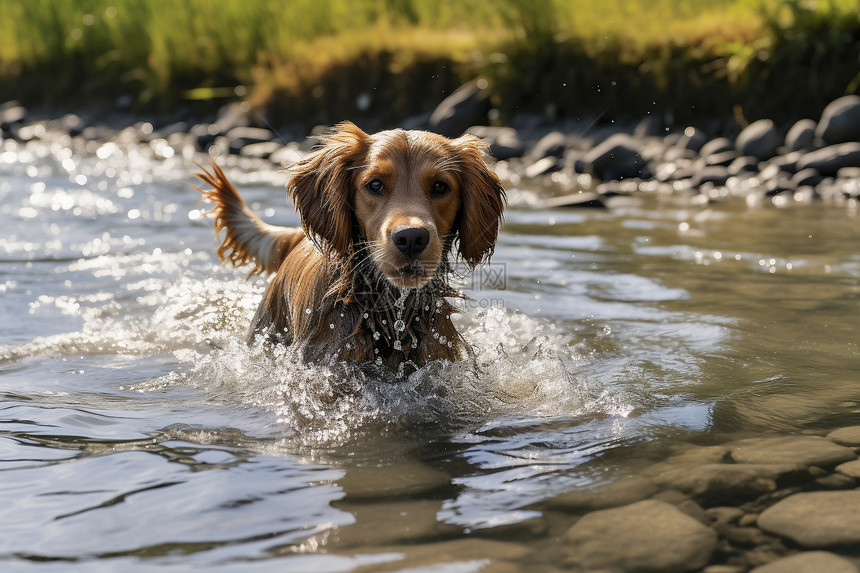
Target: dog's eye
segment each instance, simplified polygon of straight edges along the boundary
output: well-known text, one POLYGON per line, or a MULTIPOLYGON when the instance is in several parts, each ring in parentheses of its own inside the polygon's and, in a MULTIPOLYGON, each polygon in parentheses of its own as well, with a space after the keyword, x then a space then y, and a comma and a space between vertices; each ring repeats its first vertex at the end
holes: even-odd
POLYGON ((367 190, 371 193, 376 195, 380 195, 384 194, 385 187, 382 181, 378 179, 373 179, 365 185, 367 190))
POLYGON ((445 195, 451 190, 448 184, 442 181, 435 181, 431 188, 431 193, 433 196, 440 197, 445 195))

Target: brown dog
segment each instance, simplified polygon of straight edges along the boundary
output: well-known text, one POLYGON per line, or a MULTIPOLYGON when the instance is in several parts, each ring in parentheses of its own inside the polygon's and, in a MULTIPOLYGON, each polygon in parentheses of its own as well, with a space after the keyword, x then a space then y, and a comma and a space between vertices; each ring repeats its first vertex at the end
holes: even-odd
POLYGON ((492 256, 506 198, 502 185, 483 160, 484 143, 469 135, 452 140, 428 132, 395 130, 369 135, 350 123, 343 123, 322 140, 323 146, 293 166, 287 188, 302 219, 302 229, 268 225, 252 213, 219 168, 194 174, 214 188, 198 191, 214 203, 215 231, 227 230, 217 255, 235 266, 251 262, 256 266, 249 274, 274 273, 251 325, 250 338, 263 334, 287 344, 301 344, 306 359, 334 358, 359 363, 374 361, 394 369, 410 361, 417 367, 439 358, 460 359, 462 338, 449 320, 454 309, 444 297, 457 296, 448 283, 456 253, 470 269, 492 256))

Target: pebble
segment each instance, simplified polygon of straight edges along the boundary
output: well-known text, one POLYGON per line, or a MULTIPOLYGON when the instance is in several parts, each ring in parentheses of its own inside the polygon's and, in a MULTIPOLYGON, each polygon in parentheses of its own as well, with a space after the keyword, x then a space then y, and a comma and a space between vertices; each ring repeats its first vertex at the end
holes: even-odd
POLYGON ((776 155, 777 149, 783 140, 773 121, 769 119, 762 119, 752 123, 742 130, 736 139, 735 144, 735 148, 738 154, 742 156, 752 156, 758 159, 763 160, 769 159, 776 155))
POLYGON ((841 464, 835 468, 837 472, 839 472, 850 477, 860 479, 860 460, 856 460, 854 461, 848 462, 841 464))
POLYGON ((831 467, 840 463, 856 459, 856 455, 851 449, 834 443, 826 438, 815 436, 787 436, 783 437, 743 439, 732 447, 730 453, 732 459, 738 463, 749 464, 787 464, 816 465, 824 467, 831 467))
POLYGON ((568 563, 590 571, 600 570, 682 572, 699 570, 707 563, 717 544, 717 533, 672 506, 658 501, 646 500, 618 508, 597 511, 584 516, 563 535, 570 551, 568 563))
POLYGON ((811 168, 815 169, 824 175, 835 175, 841 169, 847 167, 856 167, 860 166, 860 142, 850 142, 827 147, 804 154, 797 163, 797 168, 800 170, 811 168))
POLYGON ((786 136, 784 144, 787 151, 799 151, 809 149, 814 145, 816 122, 810 119, 801 119, 794 124, 789 130, 786 136))
POLYGON ((475 80, 463 84, 443 100, 436 108, 430 116, 429 125, 430 130, 451 138, 458 137, 470 127, 476 125, 483 125, 487 123, 487 117, 490 107, 489 97, 490 93, 485 80, 475 80))
POLYGON ((855 447, 860 447, 860 426, 852 426, 839 429, 832 432, 827 435, 827 438, 841 445, 855 447))
POLYGON ((584 158, 590 172, 599 178, 605 180, 642 177, 646 164, 640 153, 638 142, 631 136, 620 133, 611 136, 605 141, 587 152, 584 158))
POLYGON ((798 493, 784 499, 762 512, 757 521, 758 526, 766 531, 788 538, 805 547, 818 548, 845 545, 860 544, 860 489, 849 491, 826 491, 798 493))
POLYGON ((826 106, 816 129, 815 135, 826 144, 835 144, 855 141, 860 141, 860 96, 854 95, 849 95, 837 99, 826 106))
POLYGON ((753 569, 750 573, 860 573, 860 569, 851 562, 832 553, 821 551, 810 551, 783 558, 753 569))
POLYGON ((658 491, 657 487, 652 481, 642 477, 634 476, 619 479, 592 489, 582 490, 575 490, 554 498, 547 502, 548 507, 572 511, 589 511, 626 505, 649 497, 658 491))
POLYGON ((801 466, 791 463, 710 464, 692 465, 681 465, 665 462, 646 469, 644 474, 662 488, 671 489, 685 493, 696 499, 725 503, 746 500, 776 490, 776 479, 791 473, 801 473, 801 466))

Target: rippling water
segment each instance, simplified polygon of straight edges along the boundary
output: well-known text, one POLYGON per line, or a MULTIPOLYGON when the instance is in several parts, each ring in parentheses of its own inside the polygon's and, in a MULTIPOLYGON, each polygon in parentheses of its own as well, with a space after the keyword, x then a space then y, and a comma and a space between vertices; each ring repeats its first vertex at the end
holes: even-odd
MULTIPOLYGON (((565 556, 547 546, 547 532, 563 527, 545 514, 544 503, 556 496, 628 475, 680 443, 712 443, 739 435, 823 429, 860 422, 860 357, 855 329, 860 289, 860 232, 855 211, 843 205, 749 206, 729 201, 708 206, 658 192, 617 199, 607 211, 540 210, 532 206, 539 192, 515 189, 493 265, 464 280, 469 297, 457 321, 474 354, 463 363, 430 365, 398 383, 351 368, 300 364, 289 349, 247 347, 242 340, 265 283, 219 265, 210 222, 189 185, 192 164, 165 147, 44 145, 0 143, 0 409, 0 567, 34 565, 91 571, 199 566, 214 570, 346 571, 425 567, 452 561, 444 571, 475 571, 490 561, 562 563, 565 556)), ((278 225, 299 223, 283 194, 284 174, 260 166, 227 170, 254 208, 278 225)))

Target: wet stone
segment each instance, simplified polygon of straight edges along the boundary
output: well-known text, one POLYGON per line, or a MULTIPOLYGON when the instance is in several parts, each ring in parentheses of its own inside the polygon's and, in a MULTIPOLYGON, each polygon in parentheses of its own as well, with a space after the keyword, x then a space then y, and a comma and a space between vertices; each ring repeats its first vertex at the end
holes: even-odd
POLYGON ((607 140, 590 150, 585 157, 585 162, 591 173, 603 180, 623 179, 643 176, 646 164, 639 151, 639 142, 627 134, 619 134, 611 135, 607 140))
POLYGON ((490 107, 489 97, 490 93, 485 80, 476 80, 463 84, 443 100, 432 113, 429 122, 429 126, 431 130, 447 137, 458 137, 470 127, 476 125, 483 125, 487 123, 487 117, 490 107))
POLYGON ((854 478, 860 479, 860 460, 856 460, 842 464, 841 464, 835 468, 837 472, 839 472, 847 476, 854 478))
POLYGON ((813 551, 801 553, 780 559, 754 569, 749 573, 860 573, 860 569, 850 561, 832 553, 821 551, 813 551))
POLYGON ((564 534, 570 553, 568 564, 589 571, 605 570, 620 571, 659 571, 667 573, 693 571, 701 568, 707 563, 717 544, 717 533, 667 503, 651 500, 646 500, 623 507, 598 511, 585 515, 564 534))
POLYGON ((743 157, 739 157, 732 162, 728 167, 729 173, 732 175, 736 175, 742 173, 752 173, 758 171, 758 161, 755 157, 745 156, 743 157))
POLYGON ((841 169, 847 167, 856 167, 860 166, 860 143, 856 142, 851 142, 831 146, 804 154, 799 160, 797 165, 798 169, 814 168, 824 175, 834 175, 841 169))
POLYGON ((789 130, 785 139, 785 148, 789 151, 799 151, 813 147, 815 135, 816 122, 810 119, 803 119, 796 122, 789 130))
POLYGON ((786 463, 778 464, 721 464, 679 465, 668 463, 660 463, 645 471, 645 475, 664 488, 677 490, 698 499, 723 503, 753 498, 776 489, 776 480, 785 475, 802 471, 797 464, 786 463))
POLYGON ((349 467, 344 476, 337 483, 343 488, 349 500, 362 499, 387 499, 422 494, 446 486, 451 478, 443 472, 419 463, 404 463, 385 467, 385 471, 381 472, 379 467, 349 467))
POLYGON ((767 119, 763 119, 754 122, 742 130, 738 136, 735 143, 735 147, 739 155, 746 156, 752 156, 762 160, 769 159, 775 155, 779 146, 782 142, 782 138, 779 132, 776 128, 772 120, 767 119))
POLYGON ((647 498, 657 492, 657 487, 652 481, 638 476, 623 478, 596 488, 569 492, 546 502, 547 507, 571 511, 589 511, 621 506, 647 498))
POLYGON ((790 539, 795 542, 806 547, 817 548, 860 544, 860 490, 853 491, 831 491, 799 493, 782 500, 766 510, 759 516, 758 526, 764 530, 790 539))
POLYGON ((856 447, 860 446, 860 426, 852 426, 839 429, 832 432, 827 435, 827 438, 841 445, 856 447))
POLYGON ((769 438, 757 438, 742 440, 731 448, 731 456, 734 461, 743 464, 777 464, 782 463, 808 465, 818 465, 824 467, 831 467, 843 462, 853 460, 857 457, 852 450, 834 443, 826 438, 814 436, 788 436, 769 438))
POLYGON ((718 506, 705 510, 706 515, 715 523, 720 523, 729 524, 737 522, 744 514, 744 511, 739 508, 733 507, 718 506))
POLYGON ((529 154, 533 159, 538 160, 549 157, 562 158, 568 146, 567 137, 562 133, 558 131, 553 131, 542 137, 532 148, 529 154))
POLYGON ((848 95, 833 101, 825 108, 816 130, 816 136, 828 144, 833 144, 854 141, 860 141, 860 96, 854 95, 848 95))

